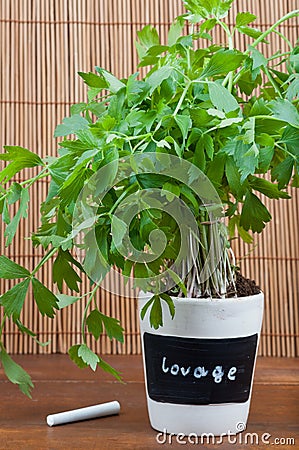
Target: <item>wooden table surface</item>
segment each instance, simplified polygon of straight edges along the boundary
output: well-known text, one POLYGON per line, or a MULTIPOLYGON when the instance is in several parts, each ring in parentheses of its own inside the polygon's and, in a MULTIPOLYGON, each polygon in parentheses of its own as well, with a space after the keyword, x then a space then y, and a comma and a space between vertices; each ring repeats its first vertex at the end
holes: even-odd
POLYGON ((299 359, 273 358, 258 358, 250 415, 247 430, 237 436, 237 443, 231 442, 224 438, 223 443, 215 445, 207 442, 189 443, 187 439, 178 444, 175 437, 163 444, 157 442, 157 432, 150 427, 147 415, 141 356, 114 356, 106 357, 107 361, 122 372, 125 381, 124 385, 115 381, 108 375, 100 371, 94 373, 87 369, 79 369, 64 355, 15 356, 16 361, 29 371, 34 381, 35 387, 32 401, 19 392, 18 388, 6 381, 0 368, 0 450, 87 449, 101 450, 110 449, 156 449, 168 447, 170 449, 182 448, 221 449, 251 449, 270 448, 299 449, 299 359), (48 428, 45 419, 48 414, 86 406, 118 399, 121 405, 120 416, 113 416, 48 428), (256 433, 251 435, 245 433, 256 433))

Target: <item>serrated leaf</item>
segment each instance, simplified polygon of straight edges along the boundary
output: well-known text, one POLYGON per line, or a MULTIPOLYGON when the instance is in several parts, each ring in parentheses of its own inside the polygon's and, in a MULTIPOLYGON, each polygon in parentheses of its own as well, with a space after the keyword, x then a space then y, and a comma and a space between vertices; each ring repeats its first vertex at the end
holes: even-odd
POLYGON ((54 135, 55 138, 63 136, 66 136, 70 134, 76 134, 78 131, 83 130, 88 128, 89 123, 85 118, 78 114, 74 115, 63 119, 63 123, 57 126, 55 130, 54 135))
POLYGON ((240 221, 240 225, 247 231, 251 229, 254 232, 261 232, 264 228, 266 223, 270 221, 272 217, 270 213, 266 207, 257 196, 252 193, 248 191, 242 209, 240 221))
POLYGON ((101 313, 101 318, 105 328, 107 334, 110 339, 115 339, 123 344, 124 338, 123 334, 124 330, 120 325, 120 321, 117 319, 109 317, 101 313))
POLYGON ((271 109, 273 116, 274 117, 278 119, 286 122, 296 128, 299 128, 299 114, 296 108, 289 100, 285 99, 278 99, 271 101, 269 104, 269 108, 271 109))
POLYGON ((101 90, 107 88, 108 86, 106 81, 101 77, 100 77, 96 74, 91 72, 87 73, 82 72, 78 72, 79 75, 89 87, 96 88, 101 90))
POLYGON ((151 326, 155 329, 157 329, 161 326, 163 326, 162 309, 161 301, 160 296, 156 295, 154 297, 154 301, 153 301, 150 313, 150 322, 151 326))
POLYGON ((96 67, 97 72, 102 76, 107 84, 107 88, 111 93, 115 94, 120 90, 124 88, 125 88, 125 84, 117 78, 112 74, 104 69, 99 67, 96 67))
POLYGON ((25 280, 14 286, 9 290, 4 293, 0 298, 0 303, 4 308, 5 312, 8 317, 12 317, 15 322, 18 318, 19 319, 21 311, 23 307, 30 283, 30 279, 25 279, 25 280))
POLYGON ((181 18, 176 18, 178 19, 174 21, 170 27, 168 34, 168 45, 171 46, 175 45, 179 37, 180 37, 185 24, 185 21, 181 18))
POLYGON ((175 114, 174 119, 180 130, 182 134, 183 140, 185 140, 188 134, 189 129, 192 127, 192 121, 189 115, 176 115, 175 114))
POLYGON ((22 367, 12 360, 12 359, 2 347, 0 351, 0 360, 5 373, 10 382, 18 385, 22 393, 31 398, 31 390, 34 386, 30 376, 22 367))
POLYGON ((6 246, 9 246, 11 244, 14 237, 16 233, 21 219, 23 218, 27 218, 27 213, 28 203, 30 199, 28 189, 24 187, 21 193, 19 208, 17 212, 13 218, 7 226, 5 230, 4 235, 6 238, 6 246))
POLYGON ((281 198, 285 199, 289 199, 290 197, 286 192, 282 191, 279 189, 277 184, 274 184, 265 179, 256 177, 251 177, 249 183, 252 188, 253 189, 258 191, 265 195, 269 198, 273 199, 277 199, 281 198))
POLYGON ((19 265, 7 257, 1 254, 0 259, 0 278, 8 279, 12 279, 25 278, 29 276, 30 276, 30 272, 25 268, 19 265))
POLYGON ((18 183, 14 182, 8 191, 7 200, 8 205, 11 205, 15 203, 20 200, 23 189, 21 185, 18 183))
POLYGON ((128 232, 128 226, 125 222, 115 215, 112 216, 111 227, 112 239, 116 248, 119 249, 122 245, 123 240, 126 235, 128 232))
POLYGON ((154 27, 150 25, 146 25, 142 30, 137 32, 140 44, 143 49, 144 53, 142 52, 141 58, 143 56, 149 48, 155 45, 159 45, 160 41, 159 40, 159 36, 157 31, 154 27))
POLYGON ((241 53, 234 50, 220 50, 213 55, 201 74, 200 79, 209 78, 219 75, 226 74, 230 72, 235 70, 240 67, 244 59, 244 55, 241 53))
MULTIPOLYGON (((246 26, 239 26, 238 29, 240 31, 244 34, 248 36, 253 38, 254 39, 258 39, 263 33, 263 32, 255 28, 246 26)), ((267 41, 265 39, 261 42, 267 43, 267 41)))
POLYGON ((239 12, 236 17, 236 25, 237 29, 238 27, 247 25, 252 22, 255 21, 256 17, 255 15, 249 12, 239 12))
POLYGON ((81 297, 67 295, 65 294, 55 294, 55 295, 58 300, 57 304, 59 309, 62 309, 67 307, 75 303, 79 300, 81 300, 81 297))
POLYGON ((140 316, 142 320, 143 320, 149 308, 153 303, 155 299, 155 296, 152 296, 154 297, 150 298, 142 308, 140 312, 140 316))
POLYGON ((51 318, 55 317, 55 313, 54 309, 58 309, 58 305, 56 296, 46 287, 37 279, 35 277, 32 279, 33 293, 34 297, 39 310, 42 315, 46 315, 51 318))
POLYGON ((294 163, 294 159, 292 156, 288 156, 287 158, 278 164, 274 167, 271 173, 273 179, 278 181, 278 188, 281 189, 285 188, 289 183, 293 172, 294 163))
POLYGON ((78 283, 81 283, 82 281, 80 277, 71 265, 71 263, 74 263, 75 261, 72 257, 69 252, 65 252, 60 249, 58 255, 53 264, 53 279, 54 283, 57 283, 58 289, 62 292, 63 282, 65 282, 69 289, 79 292, 79 288, 78 283))
POLYGON ((98 356, 88 347, 85 344, 81 344, 78 349, 78 355, 81 359, 82 357, 83 362, 90 366, 93 371, 95 371, 100 360, 98 356))
POLYGON ((86 324, 89 332, 93 335, 96 340, 98 340, 103 331, 102 319, 102 315, 98 310, 95 310, 91 311, 86 320, 86 324))
POLYGON ((226 16, 231 5, 234 0, 183 0, 185 7, 196 16, 195 20, 199 22, 201 18, 207 18, 210 16, 216 16, 218 19, 226 16))
POLYGON ((79 345, 81 344, 77 344, 72 346, 71 346, 68 351, 68 353, 72 361, 80 368, 84 368, 88 367, 88 364, 83 361, 82 356, 81 358, 78 354, 78 352, 81 346, 79 345))
POLYGON ((211 101, 214 107, 219 111, 223 111, 226 113, 237 110, 240 110, 240 106, 237 101, 235 97, 224 87, 220 84, 216 82, 210 82, 209 85, 209 93, 211 101))
POLYGON ((101 358, 100 359, 98 363, 98 366, 103 370, 108 373, 109 373, 115 377, 118 381, 122 381, 121 374, 110 365, 101 358))
POLYGON ((163 300, 164 301, 167 303, 172 320, 173 319, 175 315, 175 307, 174 303, 172 299, 168 294, 164 293, 160 294, 160 296, 163 300))
POLYGON ((150 87, 150 91, 149 94, 152 94, 156 88, 162 84, 162 82, 170 76, 173 70, 171 66, 163 66, 160 68, 151 73, 146 80, 146 81, 150 87))
POLYGON ((11 161, 10 164, 1 171, 0 172, 0 182, 4 181, 5 183, 11 179, 12 177, 25 168, 30 168, 35 167, 39 165, 44 165, 44 164, 40 157, 36 154, 22 147, 16 146, 3 146, 7 153, 0 153, 0 160, 11 161))
POLYGON ((226 161, 225 170, 226 177, 229 184, 229 187, 231 191, 235 198, 241 200, 246 191, 245 187, 244 186, 241 182, 241 177, 234 160, 232 157, 228 157, 226 161))

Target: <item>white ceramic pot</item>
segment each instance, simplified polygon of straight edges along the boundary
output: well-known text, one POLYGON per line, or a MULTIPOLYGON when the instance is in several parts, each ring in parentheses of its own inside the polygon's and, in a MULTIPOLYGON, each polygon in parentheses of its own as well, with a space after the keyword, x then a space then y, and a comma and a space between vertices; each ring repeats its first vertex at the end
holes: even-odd
MULTIPOLYGON (((254 370, 263 314, 263 293, 252 296, 226 299, 207 299, 173 298, 176 310, 175 316, 172 321, 166 302, 162 301, 163 313, 163 327, 156 330, 150 327, 148 315, 141 322, 141 331, 145 379, 149 417, 153 428, 162 432, 188 435, 193 433, 199 436, 208 433, 218 436, 228 434, 235 434, 245 429, 249 410, 254 370)), ((150 297, 143 294, 139 299, 139 312, 150 297)))

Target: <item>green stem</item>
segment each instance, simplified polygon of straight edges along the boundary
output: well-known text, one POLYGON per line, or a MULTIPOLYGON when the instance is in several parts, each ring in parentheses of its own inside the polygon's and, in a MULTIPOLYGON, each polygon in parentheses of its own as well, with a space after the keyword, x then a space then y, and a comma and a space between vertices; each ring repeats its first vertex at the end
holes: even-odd
MULTIPOLYGON (((270 34, 282 23, 294 17, 299 16, 299 10, 295 10, 293 11, 292 11, 281 18, 263 33, 249 46, 251 47, 255 47, 260 43, 270 34)), ((250 52, 250 49, 249 49, 244 53, 247 54, 250 52)))
MULTIPOLYGON (((218 19, 217 22, 222 28, 225 32, 227 36, 228 40, 228 44, 229 50, 233 50, 234 48, 233 35, 230 30, 228 26, 225 23, 218 19)), ((233 83, 234 72, 232 71, 228 73, 227 77, 228 79, 225 83, 228 81, 228 91, 232 93, 233 83)))
POLYGON ((96 285, 96 286, 92 291, 90 296, 85 307, 82 320, 81 329, 81 334, 83 342, 86 346, 86 323, 88 311, 91 303, 93 299, 95 294, 99 287, 99 285, 96 285))
POLYGON ((1 346, 3 346, 1 339, 2 337, 4 326, 6 321, 6 317, 7 317, 5 313, 4 314, 4 315, 1 321, 0 330, 0 338, 1 346))
POLYGON ((36 267, 32 272, 31 275, 32 278, 44 264, 56 253, 57 249, 58 248, 53 248, 45 255, 36 267))
POLYGON ((131 189, 136 187, 136 183, 134 183, 128 187, 118 199, 114 204, 112 208, 110 210, 108 214, 113 214, 113 213, 119 204, 120 204, 124 197, 128 196, 127 195, 131 190, 131 189))
POLYGON ((269 71, 268 67, 264 67, 263 70, 264 72, 267 76, 275 91, 280 98, 283 98, 281 93, 275 81, 269 71))
POLYGON ((288 38, 282 33, 277 30, 274 30, 274 33, 278 35, 282 40, 286 42, 289 47, 290 47, 291 51, 293 51, 294 47, 293 48, 292 44, 288 38))
POLYGON ((191 85, 191 82, 188 82, 183 92, 179 101, 175 110, 172 115, 175 116, 176 116, 181 107, 184 100, 191 85))

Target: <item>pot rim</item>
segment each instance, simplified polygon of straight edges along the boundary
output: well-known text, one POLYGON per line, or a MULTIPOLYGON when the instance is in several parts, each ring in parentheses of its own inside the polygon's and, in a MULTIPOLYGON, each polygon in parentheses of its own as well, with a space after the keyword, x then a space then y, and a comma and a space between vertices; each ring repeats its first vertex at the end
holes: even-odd
MULTIPOLYGON (((263 299, 265 294, 261 290, 258 294, 254 294, 249 296, 236 297, 220 298, 211 298, 213 297, 205 298, 181 297, 171 296, 173 301, 182 304, 209 304, 207 303, 220 304, 237 303, 244 302, 244 303, 249 301, 263 299)), ((139 300, 145 300, 150 298, 154 294, 150 293, 139 292, 139 300)))

